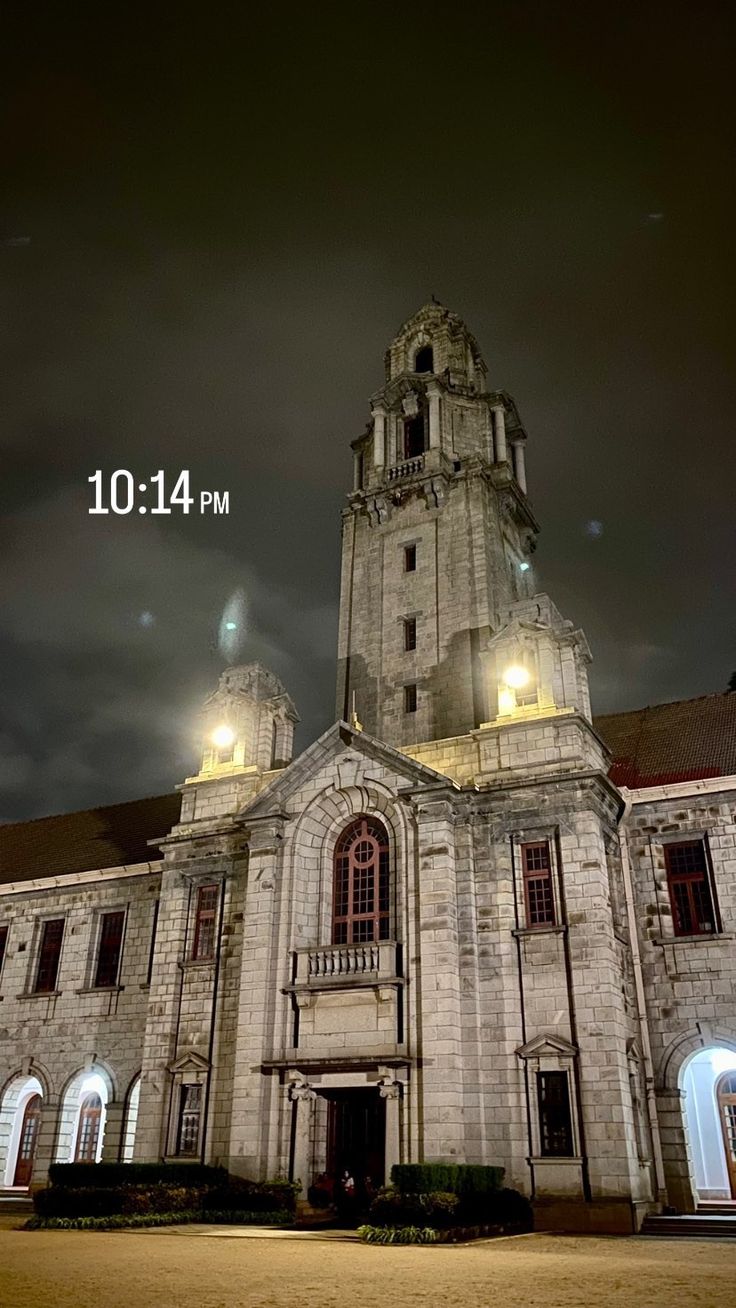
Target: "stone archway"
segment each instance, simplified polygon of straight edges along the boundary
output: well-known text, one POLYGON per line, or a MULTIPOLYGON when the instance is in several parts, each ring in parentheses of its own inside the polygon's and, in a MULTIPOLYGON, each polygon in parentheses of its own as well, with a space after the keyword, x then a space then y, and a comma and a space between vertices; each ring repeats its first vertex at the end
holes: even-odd
POLYGON ((40 1105, 43 1099, 43 1086, 35 1075, 19 1075, 13 1079, 6 1088, 0 1108, 0 1184, 6 1187, 25 1186, 29 1185, 38 1139, 40 1120, 40 1105), (19 1161, 27 1165, 19 1167, 19 1161))
POLYGON ((62 1099, 56 1155, 56 1162, 72 1162, 78 1157, 81 1142, 84 1161, 100 1161, 102 1156, 107 1110, 111 1097, 110 1087, 107 1078, 99 1067, 85 1069, 76 1074, 67 1086, 62 1099), (94 1133, 93 1147, 90 1152, 89 1142, 91 1121, 91 1111, 98 1115, 93 1121, 94 1133))
POLYGON ((736 1074, 736 1049, 715 1045, 700 1050, 689 1057, 681 1069, 680 1086, 683 1096, 682 1106, 689 1148, 690 1165, 693 1188, 697 1202, 736 1202, 736 1177, 732 1159, 730 1168, 726 1143, 727 1133, 724 1127, 724 1116, 727 1109, 726 1096, 720 1093, 728 1073, 736 1074))

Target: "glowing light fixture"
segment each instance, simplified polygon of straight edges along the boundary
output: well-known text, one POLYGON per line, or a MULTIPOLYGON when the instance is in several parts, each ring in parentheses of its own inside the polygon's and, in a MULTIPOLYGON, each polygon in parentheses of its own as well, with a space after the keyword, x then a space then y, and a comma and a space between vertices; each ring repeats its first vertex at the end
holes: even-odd
POLYGON ((528 561, 524 561, 519 564, 519 569, 521 572, 525 572, 529 571, 531 565, 528 561))
POLYGON ((224 750, 230 748, 234 743, 235 739, 235 735, 232 729, 226 724, 222 724, 213 731, 211 739, 216 748, 224 750))
POLYGON ((513 665, 504 671, 504 681, 507 686, 515 690, 523 689, 530 682, 530 675, 527 669, 520 665, 513 665))

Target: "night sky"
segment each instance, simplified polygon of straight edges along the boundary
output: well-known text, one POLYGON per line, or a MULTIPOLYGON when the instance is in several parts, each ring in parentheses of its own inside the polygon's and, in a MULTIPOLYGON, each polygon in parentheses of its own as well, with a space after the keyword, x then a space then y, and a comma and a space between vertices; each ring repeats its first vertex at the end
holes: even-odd
POLYGON ((590 681, 599 713, 724 690, 736 665, 733 547, 735 12, 733 4, 567 3, 268 5, 266 18, 249 5, 12 4, 4 6, 0 222, 2 342, 0 460, 0 818, 10 820, 163 792, 197 768, 196 711, 223 668, 216 630, 229 595, 244 588, 249 621, 240 661, 258 657, 281 676, 301 712, 300 748, 332 722, 341 507, 353 473, 349 442, 365 428, 369 396, 382 382, 384 349, 402 322, 433 294, 469 323, 489 366, 489 385, 512 393, 528 430, 529 497, 543 528, 536 559, 540 585, 587 634, 595 657, 590 681), (193 488, 230 491, 230 517, 89 517, 91 473, 128 467, 137 481, 190 468, 193 488))

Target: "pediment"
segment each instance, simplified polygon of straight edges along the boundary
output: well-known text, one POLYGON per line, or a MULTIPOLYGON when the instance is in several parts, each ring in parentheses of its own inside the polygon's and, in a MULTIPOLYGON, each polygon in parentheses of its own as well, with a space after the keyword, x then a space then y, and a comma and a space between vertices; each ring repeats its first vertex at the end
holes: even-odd
POLYGON ((240 811, 239 816, 253 818, 270 815, 280 810, 294 793, 319 775, 330 761, 336 765, 340 787, 345 788, 359 783, 366 778, 366 763, 371 763, 404 779, 408 786, 443 786, 458 790, 457 784, 445 775, 416 761, 393 747, 342 721, 338 721, 276 777, 271 783, 240 811))
POLYGON ((206 1059, 194 1051, 188 1051, 178 1057, 168 1065, 168 1071, 174 1074, 181 1073, 205 1073, 209 1071, 210 1065, 206 1059))
POLYGON ((546 1057, 576 1057, 578 1053, 577 1047, 561 1037, 553 1034, 546 1033, 537 1036, 516 1049, 517 1056, 523 1059, 546 1057))

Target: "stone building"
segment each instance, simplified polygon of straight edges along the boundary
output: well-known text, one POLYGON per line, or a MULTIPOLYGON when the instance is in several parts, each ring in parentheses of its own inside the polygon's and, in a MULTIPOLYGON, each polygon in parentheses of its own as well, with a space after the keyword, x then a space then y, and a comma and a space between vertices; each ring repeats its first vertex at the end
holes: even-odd
POLYGON ((0 1186, 42 1182, 51 1160, 202 1158, 248 1176, 289 1174, 307 1187, 321 1171, 384 1182, 396 1160, 442 1159, 503 1165, 507 1182, 533 1197, 539 1225, 626 1231, 663 1203, 682 1209, 736 1197, 736 695, 719 695, 591 720, 586 637, 535 587, 533 557, 537 526, 527 494, 524 428, 512 398, 489 388, 478 344, 459 318, 433 302, 406 322, 387 352, 384 384, 371 400, 371 422, 354 444, 354 482, 344 511, 336 723, 293 761, 294 704, 277 678, 257 664, 227 669, 203 710, 201 768, 170 796, 0 828, 0 1186))

